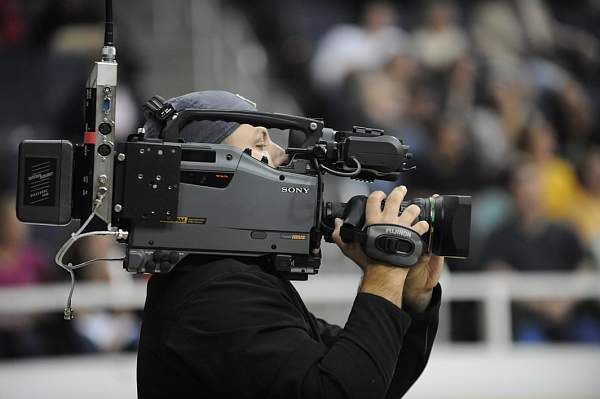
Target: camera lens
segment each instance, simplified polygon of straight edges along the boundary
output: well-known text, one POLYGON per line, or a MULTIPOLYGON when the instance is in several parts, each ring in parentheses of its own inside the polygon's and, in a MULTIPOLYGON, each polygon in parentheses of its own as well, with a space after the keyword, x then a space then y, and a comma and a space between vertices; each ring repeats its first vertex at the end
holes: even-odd
POLYGON ((469 254, 470 227, 471 213, 471 197, 467 196, 448 195, 444 196, 434 197, 429 198, 430 206, 431 223, 432 229, 430 230, 431 250, 434 254, 452 257, 466 258, 469 254))
POLYGON ((401 211, 411 204, 416 204, 421 210, 418 220, 424 220, 428 222, 430 226, 430 230, 421 237, 431 252, 437 255, 451 257, 464 258, 468 257, 469 251, 471 208, 471 196, 446 195, 426 198, 416 198, 402 203, 401 211))
MULTIPOLYGON (((421 237, 427 252, 442 256, 458 258, 465 258, 469 256, 471 213, 471 196, 446 195, 426 198, 415 198, 411 200, 402 202, 400 209, 400 214, 411 204, 417 205, 421 211, 417 219, 427 221, 431 228, 421 237)), ((367 197, 363 196, 355 196, 346 204, 329 202, 325 204, 323 217, 326 225, 333 226, 335 217, 343 218, 345 222, 358 227, 362 227, 364 223, 364 213, 367 197)), ((345 237, 342 229, 342 239, 346 242, 351 241, 351 237, 345 237)))

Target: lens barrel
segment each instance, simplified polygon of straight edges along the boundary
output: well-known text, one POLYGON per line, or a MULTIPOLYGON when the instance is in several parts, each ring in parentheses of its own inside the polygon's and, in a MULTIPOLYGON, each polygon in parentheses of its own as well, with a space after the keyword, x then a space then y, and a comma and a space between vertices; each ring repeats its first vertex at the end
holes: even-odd
MULTIPOLYGON (((401 203, 400 213, 410 205, 415 204, 422 210, 415 222, 423 220, 429 223, 430 229, 421 237, 428 252, 442 256, 457 258, 467 258, 469 254, 470 242, 471 207, 471 196, 446 195, 442 196, 434 196, 427 198, 415 198, 401 203)), ((367 196, 355 196, 347 203, 340 203, 326 202, 324 209, 324 221, 326 225, 333 225, 334 218, 340 218, 357 227, 362 228, 364 223, 364 210, 367 196)))
POLYGON ((417 220, 424 220, 429 223, 430 229, 422 238, 427 245, 428 251, 437 255, 460 258, 464 258, 468 257, 469 253, 471 210, 471 196, 445 195, 426 198, 416 198, 408 201, 404 201, 400 209, 401 213, 407 207, 412 204, 416 204, 422 210, 417 220))

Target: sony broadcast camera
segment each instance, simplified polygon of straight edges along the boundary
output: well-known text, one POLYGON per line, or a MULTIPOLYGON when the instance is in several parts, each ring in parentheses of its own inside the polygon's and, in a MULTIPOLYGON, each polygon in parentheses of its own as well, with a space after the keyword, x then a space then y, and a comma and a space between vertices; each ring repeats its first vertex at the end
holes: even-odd
MULTIPOLYGON (((347 241, 360 240, 364 222, 365 197, 355 197, 348 204, 323 202, 323 173, 370 181, 374 179, 395 180, 404 169, 409 158, 408 147, 395 137, 386 135, 380 130, 355 127, 351 132, 337 131, 327 128, 318 120, 289 115, 270 113, 186 109, 177 113, 168 111, 168 120, 160 138, 146 138, 142 132, 130 136, 126 142, 114 143, 104 138, 113 130, 97 128, 95 141, 74 145, 65 140, 45 141, 25 140, 20 147, 18 203, 18 216, 23 222, 49 224, 66 224, 73 218, 84 220, 94 213, 115 231, 122 231, 118 239, 127 246, 125 268, 130 272, 167 273, 188 254, 213 254, 235 256, 270 256, 277 270, 299 279, 318 272, 321 258, 320 245, 323 236, 330 241, 334 218, 339 217, 345 221, 341 236, 347 241), (275 168, 251 156, 250 152, 225 145, 180 142, 180 132, 186 124, 196 120, 222 120, 305 133, 301 145, 287 148, 290 159, 289 164, 275 168), (110 163, 114 170, 103 168, 98 172, 96 165, 105 166, 110 163)), ((414 202, 422 209, 419 219, 428 221, 431 227, 422 240, 380 230, 371 234, 373 243, 363 242, 367 251, 376 258, 392 255, 419 255, 424 250, 449 257, 467 257, 469 248, 470 196, 440 196, 406 201, 401 209, 414 202)), ((409 267, 411 262, 397 260, 393 263, 409 267)))
MULTIPOLYGON (((96 62, 86 86, 84 141, 75 145, 65 140, 26 140, 20 144, 17 207, 17 217, 25 223, 64 225, 77 218, 82 225, 56 254, 56 263, 68 271, 74 284, 73 270, 97 260, 93 259, 77 265, 63 263, 63 256, 78 238, 94 235, 110 235, 126 246, 126 257, 122 259, 125 270, 136 273, 167 273, 189 254, 206 254, 241 257, 265 257, 275 269, 293 279, 303 279, 318 272, 321 260, 320 244, 323 238, 330 242, 335 217, 343 218, 342 237, 346 242, 359 241, 369 256, 403 267, 413 266, 423 251, 451 257, 468 257, 471 197, 448 195, 404 201, 402 209, 414 202, 421 208, 419 219, 428 221, 431 229, 421 238, 411 229, 393 225, 364 225, 365 197, 354 197, 347 203, 323 202, 323 173, 367 181, 376 179, 394 181, 408 168, 409 148, 396 138, 376 129, 356 127, 351 131, 337 131, 325 127, 321 120, 274 113, 187 109, 177 112, 159 97, 152 98, 145 107, 165 124, 159 138, 147 138, 141 130, 119 143, 115 137, 115 102, 117 90, 117 65, 112 37, 111 2, 107 0, 106 36, 101 61, 96 62), (288 147, 289 163, 276 168, 252 157, 250 152, 226 145, 183 142, 179 133, 188 123, 199 120, 228 121, 291 131, 288 147), (100 231, 86 231, 93 219, 100 220, 107 227, 100 231)), ((70 296, 64 316, 70 319, 70 296)))

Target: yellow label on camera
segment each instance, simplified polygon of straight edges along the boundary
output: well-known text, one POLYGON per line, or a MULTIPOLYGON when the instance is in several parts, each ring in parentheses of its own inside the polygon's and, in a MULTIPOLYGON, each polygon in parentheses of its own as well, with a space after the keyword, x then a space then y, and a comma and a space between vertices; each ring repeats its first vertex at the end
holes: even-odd
POLYGON ((294 240, 305 240, 307 239, 307 235, 306 234, 298 233, 283 233, 280 235, 281 239, 294 240))
POLYGON ((161 220, 160 223, 189 224, 205 224, 206 222, 206 218, 202 217, 193 217, 181 216, 177 216, 176 219, 172 220, 161 220))

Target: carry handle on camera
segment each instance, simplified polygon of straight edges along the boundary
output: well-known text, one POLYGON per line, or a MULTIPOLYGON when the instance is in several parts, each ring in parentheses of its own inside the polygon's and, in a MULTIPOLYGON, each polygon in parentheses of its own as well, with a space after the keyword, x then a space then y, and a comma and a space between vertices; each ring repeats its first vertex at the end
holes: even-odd
POLYGON ((303 147, 316 144, 320 137, 324 127, 323 122, 315 119, 308 118, 284 114, 249 111, 223 111, 191 109, 186 109, 177 113, 174 118, 168 121, 163 131, 162 139, 167 142, 179 142, 181 130, 188 124, 194 121, 202 121, 206 120, 244 123, 267 128, 286 129, 298 130, 306 133, 306 138, 302 146, 303 147))

